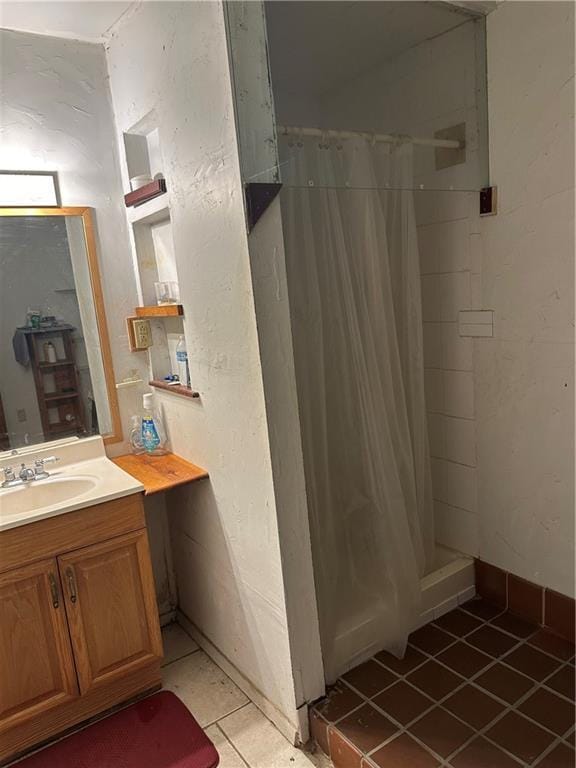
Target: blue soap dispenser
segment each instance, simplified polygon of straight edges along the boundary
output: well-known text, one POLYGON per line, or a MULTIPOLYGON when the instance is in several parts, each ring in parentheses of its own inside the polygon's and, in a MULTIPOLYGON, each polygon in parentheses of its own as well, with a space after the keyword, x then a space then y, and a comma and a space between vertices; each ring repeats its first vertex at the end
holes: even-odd
POLYGON ((140 443, 145 452, 152 455, 164 455, 167 453, 166 444, 166 432, 160 415, 158 410, 154 408, 153 393, 143 394, 143 410, 141 420, 141 426, 140 443))

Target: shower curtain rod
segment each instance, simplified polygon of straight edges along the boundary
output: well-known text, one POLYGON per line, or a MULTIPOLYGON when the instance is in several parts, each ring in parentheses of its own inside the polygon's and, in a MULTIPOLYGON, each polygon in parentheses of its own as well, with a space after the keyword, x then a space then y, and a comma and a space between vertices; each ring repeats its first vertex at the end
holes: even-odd
POLYGON ((388 134, 381 134, 359 131, 347 131, 291 126, 278 126, 277 131, 282 135, 287 135, 341 139, 347 139, 362 138, 366 140, 378 143, 400 143, 406 141, 419 146, 426 146, 450 149, 463 149, 466 143, 455 140, 449 140, 430 138, 419 138, 407 136, 388 134))

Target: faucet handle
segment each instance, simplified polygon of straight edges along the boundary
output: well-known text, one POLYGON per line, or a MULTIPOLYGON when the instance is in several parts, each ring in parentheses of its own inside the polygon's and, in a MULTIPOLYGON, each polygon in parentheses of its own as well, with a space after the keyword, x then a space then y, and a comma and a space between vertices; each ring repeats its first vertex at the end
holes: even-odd
POLYGON ((39 459, 35 460, 35 467, 39 469, 43 468, 45 464, 49 464, 59 462, 60 458, 55 456, 51 456, 43 459, 39 459))
POLYGON ((3 469, 4 477, 5 481, 9 482, 15 479, 14 471, 12 467, 8 466, 3 469))

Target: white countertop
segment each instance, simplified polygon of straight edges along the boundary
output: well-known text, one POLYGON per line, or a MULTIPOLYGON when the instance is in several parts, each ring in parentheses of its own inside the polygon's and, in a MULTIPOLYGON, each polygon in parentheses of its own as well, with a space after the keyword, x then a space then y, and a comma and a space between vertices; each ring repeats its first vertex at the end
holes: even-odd
POLYGON ((117 466, 106 457, 102 437, 91 437, 66 443, 42 444, 17 454, 6 452, 0 454, 0 484, 3 479, 4 467, 12 467, 17 475, 22 463, 33 467, 35 460, 52 456, 58 457, 58 462, 45 465, 50 478, 11 488, 0 489, 0 531, 27 524, 143 491, 142 484, 117 466))

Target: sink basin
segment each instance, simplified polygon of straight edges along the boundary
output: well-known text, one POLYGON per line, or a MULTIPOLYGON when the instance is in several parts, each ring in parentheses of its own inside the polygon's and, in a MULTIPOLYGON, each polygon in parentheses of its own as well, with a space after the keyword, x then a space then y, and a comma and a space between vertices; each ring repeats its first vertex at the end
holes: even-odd
POLYGON ((36 447, 0 453, 0 480, 8 468, 17 475, 22 464, 32 469, 36 461, 43 460, 47 465, 50 477, 24 485, 17 485, 11 488, 0 488, 0 532, 6 530, 116 499, 145 490, 141 483, 114 464, 106 455, 102 438, 98 435, 64 443, 58 442, 41 444, 36 447), (53 468, 53 458, 58 460, 57 466, 53 468))
POLYGON ((76 476, 72 477, 52 477, 48 479, 36 481, 28 485, 0 490, 0 520, 33 511, 41 508, 45 508, 68 502, 93 490, 97 484, 97 479, 89 476, 76 476))

